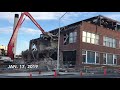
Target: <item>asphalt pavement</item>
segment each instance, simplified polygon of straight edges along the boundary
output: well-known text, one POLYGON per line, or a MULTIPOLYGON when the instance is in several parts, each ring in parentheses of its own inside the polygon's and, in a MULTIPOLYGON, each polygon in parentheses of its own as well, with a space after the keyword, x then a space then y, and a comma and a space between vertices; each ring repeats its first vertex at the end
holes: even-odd
POLYGON ((55 75, 54 72, 45 72, 41 73, 37 72, 22 72, 20 73, 4 73, 0 74, 0 78, 120 78, 120 74, 106 74, 108 75, 100 74, 86 74, 80 75, 82 74, 75 72, 73 72, 69 73, 71 72, 65 73, 66 72, 61 72, 60 75, 55 75))

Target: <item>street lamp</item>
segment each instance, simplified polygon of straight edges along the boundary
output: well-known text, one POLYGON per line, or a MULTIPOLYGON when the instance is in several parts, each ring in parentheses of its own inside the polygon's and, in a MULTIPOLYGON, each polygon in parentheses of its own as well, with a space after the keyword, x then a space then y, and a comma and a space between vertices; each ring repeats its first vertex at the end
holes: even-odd
POLYGON ((67 12, 63 14, 59 19, 59 25, 58 38, 58 44, 57 57, 57 73, 59 73, 59 69, 60 63, 59 65, 60 57, 60 21, 62 18, 67 12))

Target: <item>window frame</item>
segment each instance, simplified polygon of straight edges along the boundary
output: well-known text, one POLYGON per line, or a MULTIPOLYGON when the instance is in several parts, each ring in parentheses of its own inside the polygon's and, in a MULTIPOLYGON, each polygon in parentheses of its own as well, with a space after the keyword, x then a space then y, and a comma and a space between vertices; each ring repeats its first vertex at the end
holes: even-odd
POLYGON ((99 45, 99 35, 97 34, 85 31, 82 31, 82 42, 88 43, 92 44, 99 45))
POLYGON ((112 48, 117 48, 117 39, 106 36, 103 36, 103 46, 109 47, 112 48))
POLYGON ((100 57, 100 53, 96 51, 86 50, 82 49, 84 50, 81 50, 87 52, 84 54, 82 52, 82 63, 85 64, 100 64, 100 57), (88 63, 88 51, 93 52, 95 53, 94 57, 95 59, 94 63, 88 63), (96 58, 97 60, 96 56, 96 52, 97 53, 99 54, 99 63, 96 63, 96 58), (83 60, 83 55, 87 55, 86 56, 86 59, 84 63, 83 60))
POLYGON ((77 41, 77 31, 72 31, 74 32, 70 32, 69 35, 69 44, 72 43, 78 42, 77 41))
POLYGON ((87 57, 87 51, 86 50, 82 50, 82 63, 86 63, 87 57), (85 55, 85 62, 83 62, 83 55, 85 55), (85 51, 85 54, 83 54, 83 51, 85 51))
MULTIPOLYGON (((112 53, 104 53, 102 53, 106 55, 106 64, 105 64, 103 60, 103 65, 113 65, 117 65, 118 55, 114 54, 112 54, 113 60, 112 58, 112 64, 108 64, 108 58, 107 57, 109 56, 107 55, 112 53), (115 55, 117 56, 116 63, 117 64, 114 63, 115 55)), ((104 57, 103 55, 103 59, 104 61, 104 57)))

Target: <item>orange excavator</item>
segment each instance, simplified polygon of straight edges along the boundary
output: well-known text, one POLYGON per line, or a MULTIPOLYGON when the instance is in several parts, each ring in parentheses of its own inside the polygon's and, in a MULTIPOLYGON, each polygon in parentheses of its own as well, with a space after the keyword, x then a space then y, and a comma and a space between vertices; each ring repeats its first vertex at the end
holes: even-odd
POLYGON ((20 17, 15 27, 14 28, 13 33, 8 44, 7 56, 11 58, 13 61, 14 59, 14 52, 13 52, 14 50, 14 46, 17 36, 18 31, 24 21, 25 20, 24 15, 30 18, 30 19, 38 28, 42 33, 45 38, 51 38, 51 40, 53 36, 56 36, 51 33, 47 32, 45 32, 42 28, 36 21, 29 12, 22 12, 20 17))

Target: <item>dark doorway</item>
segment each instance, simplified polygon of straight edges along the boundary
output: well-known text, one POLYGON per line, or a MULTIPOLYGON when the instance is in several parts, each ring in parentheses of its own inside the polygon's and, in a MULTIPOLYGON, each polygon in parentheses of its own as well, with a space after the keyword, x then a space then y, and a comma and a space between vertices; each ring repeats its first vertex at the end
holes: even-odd
POLYGON ((74 67, 76 63, 76 51, 63 51, 63 64, 67 67, 74 67))

